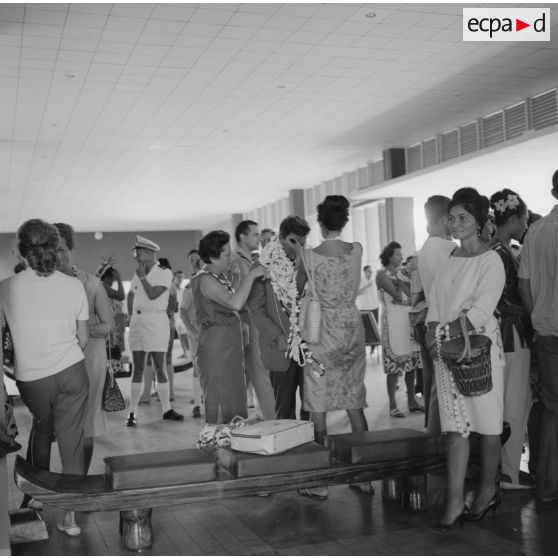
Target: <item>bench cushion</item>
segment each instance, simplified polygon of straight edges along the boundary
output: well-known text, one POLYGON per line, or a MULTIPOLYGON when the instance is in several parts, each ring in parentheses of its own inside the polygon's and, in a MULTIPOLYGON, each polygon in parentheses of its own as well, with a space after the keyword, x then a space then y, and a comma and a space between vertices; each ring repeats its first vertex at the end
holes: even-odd
POLYGON ((360 464, 391 460, 434 455, 443 453, 443 449, 436 438, 422 432, 405 428, 394 429, 333 435, 327 437, 327 442, 332 452, 332 456, 344 462, 351 464, 360 464))
POLYGON ((330 466, 330 450, 314 442, 310 442, 277 455, 262 455, 235 451, 229 448, 218 448, 217 453, 218 464, 235 476, 240 477, 268 474, 292 472, 321 468, 326 468, 330 466))
POLYGON ((174 485, 214 480, 217 475, 217 466, 214 459, 197 449, 180 450, 124 455, 104 458, 106 469, 105 477, 109 487, 116 490, 121 489, 151 487, 174 485))

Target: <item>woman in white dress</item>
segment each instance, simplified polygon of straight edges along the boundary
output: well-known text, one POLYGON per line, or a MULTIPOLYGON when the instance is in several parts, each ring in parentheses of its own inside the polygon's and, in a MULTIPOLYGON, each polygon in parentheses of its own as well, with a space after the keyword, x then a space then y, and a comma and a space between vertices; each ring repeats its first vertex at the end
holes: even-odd
POLYGON ((505 284, 505 271, 500 257, 482 242, 480 233, 488 217, 489 201, 472 188, 462 188, 455 193, 449 206, 451 235, 461 243, 439 270, 431 290, 430 298, 431 302, 426 321, 428 325, 427 345, 434 355, 442 432, 447 434, 446 448, 447 470, 447 497, 446 508, 439 524, 434 527, 437 532, 446 531, 464 520, 480 521, 489 510, 495 511, 501 500, 495 486, 500 456, 500 436, 503 424, 503 378, 504 356, 499 326, 494 313, 505 284), (465 311, 468 330, 475 330, 489 337, 491 342, 492 389, 484 395, 465 397, 459 392, 446 366, 440 366, 435 348, 436 328, 439 323, 453 338, 461 333, 460 316, 465 311), (468 513, 464 504, 464 483, 469 454, 469 432, 475 432, 481 435, 482 464, 480 485, 468 513))

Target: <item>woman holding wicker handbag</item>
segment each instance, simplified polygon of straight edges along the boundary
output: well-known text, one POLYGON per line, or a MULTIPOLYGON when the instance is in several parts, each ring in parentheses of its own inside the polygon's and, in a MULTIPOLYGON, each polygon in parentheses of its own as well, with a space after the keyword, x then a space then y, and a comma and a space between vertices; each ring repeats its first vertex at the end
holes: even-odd
POLYGON ((465 520, 478 521, 491 509, 493 514, 501 501, 495 484, 500 457, 500 438, 503 422, 503 377, 504 357, 499 325, 494 313, 505 284, 505 271, 500 257, 482 242, 480 233, 488 217, 489 201, 472 188, 462 188, 454 194, 449 206, 451 235, 461 243, 438 271, 431 290, 431 303, 426 320, 428 325, 427 346, 431 349, 436 366, 436 375, 442 432, 447 434, 446 448, 447 470, 447 502, 441 521, 433 529, 438 532, 446 531, 465 520), (480 485, 469 510, 464 506, 464 484, 469 454, 469 435, 472 431, 481 435, 482 458, 480 485), (468 331, 477 334, 469 337, 468 331))

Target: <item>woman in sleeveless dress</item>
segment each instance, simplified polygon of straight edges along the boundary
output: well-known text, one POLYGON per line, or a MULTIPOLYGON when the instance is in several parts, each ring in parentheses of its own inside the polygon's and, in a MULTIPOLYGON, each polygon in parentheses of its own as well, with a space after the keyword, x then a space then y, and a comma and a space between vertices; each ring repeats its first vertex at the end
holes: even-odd
MULTIPOLYGON (((321 313, 320 342, 308 344, 313 356, 324 368, 324 374, 318 377, 314 367, 306 366, 304 372, 303 408, 311 413, 317 443, 323 444, 326 433, 326 412, 345 409, 350 419, 353 432, 369 430, 363 409, 366 405, 366 391, 364 380, 366 363, 365 357, 364 331, 360 313, 355 303, 361 276, 362 246, 358 243, 343 242, 339 237, 349 217, 349 202, 344 196, 330 195, 318 207, 318 220, 324 241, 317 248, 303 252, 299 273, 299 290, 308 282, 313 282, 315 291, 320 303, 321 313)), ((303 489, 305 495, 326 497, 328 490, 324 489, 303 489)), ((359 483, 356 487, 365 492, 372 492, 371 483, 359 483)), ((311 297, 312 286, 307 284, 304 298, 311 297)))
POLYGON ((230 235, 223 231, 212 231, 200 240, 199 254, 206 267, 192 278, 191 282, 196 319, 200 327, 199 344, 197 351, 197 363, 204 393, 204 401, 206 422, 211 424, 228 423, 237 415, 247 418, 248 414, 247 407, 243 345, 241 324, 238 312, 245 304, 255 279, 266 276, 266 270, 260 265, 253 267, 235 292, 225 274, 230 269, 231 259, 230 235))
POLYGON ((106 375, 107 356, 106 351, 106 339, 115 326, 114 318, 107 293, 100 280, 93 275, 84 271, 75 269, 72 264, 75 251, 75 232, 71 225, 64 223, 55 223, 61 238, 59 253, 61 266, 59 271, 75 277, 83 284, 88 301, 89 311, 89 340, 83 349, 89 382, 89 390, 86 419, 84 434, 84 449, 86 473, 89 469, 93 453, 95 436, 101 436, 108 433, 108 423, 105 412, 102 407, 102 396, 106 375))
POLYGON ((409 319, 409 312, 411 308, 410 300, 403 290, 396 275, 402 261, 401 245, 396 242, 390 242, 383 250, 379 257, 384 268, 377 273, 376 279, 381 305, 381 334, 384 372, 385 372, 391 417, 401 418, 405 416, 396 405, 396 389, 399 376, 404 375, 407 392, 408 408, 410 412, 424 412, 424 407, 415 399, 415 371, 421 364, 419 348, 411 339, 411 331, 409 319))

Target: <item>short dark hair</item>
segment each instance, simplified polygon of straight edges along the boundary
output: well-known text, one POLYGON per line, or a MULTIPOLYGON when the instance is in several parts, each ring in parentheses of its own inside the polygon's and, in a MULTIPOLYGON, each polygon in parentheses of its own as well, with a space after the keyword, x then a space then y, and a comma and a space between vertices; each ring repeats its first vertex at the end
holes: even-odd
POLYGON ((262 235, 268 233, 272 233, 270 234, 275 235, 275 231, 272 230, 274 229, 269 228, 265 228, 260 231, 261 236, 262 235))
POLYGON ((428 224, 437 224, 442 218, 448 214, 448 208, 451 201, 448 197, 441 195, 433 195, 428 198, 424 205, 425 216, 428 224))
POLYGON ((386 267, 388 265, 391 258, 394 254, 397 249, 402 249, 402 247, 397 241, 393 241, 386 245, 380 255, 380 259, 382 266, 386 267))
POLYGON ((328 195, 317 207, 317 219, 327 230, 332 231, 342 230, 348 221, 349 217, 349 210, 350 204, 347 198, 341 195, 328 195))
POLYGON ((281 222, 279 229, 279 234, 280 238, 286 238, 290 234, 294 234, 303 237, 309 234, 311 229, 306 220, 296 215, 290 215, 281 222))
POLYGON ((479 228, 482 229, 489 217, 489 201, 487 197, 480 194, 476 189, 470 187, 466 187, 458 190, 454 193, 448 207, 448 213, 454 207, 458 205, 462 205, 466 211, 472 215, 475 219, 479 228))
POLYGON ((58 250, 60 239, 59 232, 55 226, 41 219, 32 219, 23 223, 19 228, 17 232, 18 248, 20 253, 26 260, 30 268, 34 270, 39 276, 47 276, 53 273, 56 269, 58 265, 58 250))
POLYGON ((160 257, 158 258, 159 266, 163 268, 163 269, 167 269, 172 270, 172 268, 169 260, 165 257, 160 257))
POLYGON ((240 222, 237 226, 235 230, 235 239, 237 243, 240 242, 240 236, 243 234, 249 234, 251 226, 256 226, 259 224, 254 221, 250 220, 245 220, 240 222))
POLYGON ((190 255, 195 254, 199 255, 199 253, 197 249, 193 249, 188 252, 187 257, 192 256, 190 255))
POLYGON ((103 281, 113 279, 114 275, 114 268, 111 266, 109 266, 105 268, 100 277, 100 280, 103 281))
POLYGON ((552 178, 553 191, 558 194, 558 170, 556 170, 553 175, 552 178))
POLYGON ((230 235, 226 232, 222 230, 217 230, 207 233, 200 241, 198 251, 201 258, 206 264, 211 264, 211 258, 215 259, 219 258, 225 247, 230 241, 230 235))
POLYGON ((491 195, 490 202, 490 206, 494 214, 494 221, 497 226, 501 226, 507 222, 510 217, 515 216, 520 216, 528 214, 527 206, 520 196, 510 189, 503 189, 491 195), (509 206, 510 196, 518 204, 512 207, 509 206))
POLYGON ((176 270, 175 272, 174 270, 173 276, 175 276, 179 274, 183 274, 185 273, 181 270, 176 270))
POLYGON ((371 270, 371 266, 370 265, 366 265, 363 267, 363 271, 370 270, 371 270))
POLYGON ((70 250, 74 250, 76 245, 76 238, 75 231, 72 226, 66 223, 54 223, 54 225, 57 229, 61 238, 65 240, 67 246, 70 250))

